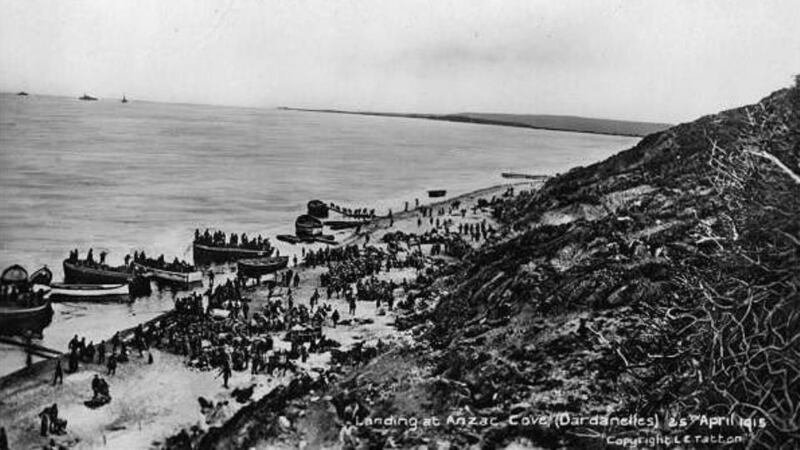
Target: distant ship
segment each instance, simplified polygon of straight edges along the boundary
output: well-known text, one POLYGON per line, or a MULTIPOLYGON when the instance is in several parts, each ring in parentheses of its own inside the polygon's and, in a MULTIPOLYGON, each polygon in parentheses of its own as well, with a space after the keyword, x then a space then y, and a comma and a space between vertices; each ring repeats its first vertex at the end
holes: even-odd
POLYGON ((24 91, 21 91, 16 94, 18 96, 26 96, 30 95, 28 93, 24 91))
POLYGON ((124 94, 122 99, 121 102, 122 103, 128 103, 128 101, 126 97, 125 96, 124 94))
POLYGON ((79 100, 88 101, 95 101, 99 100, 95 97, 90 96, 84 93, 83 96, 79 97, 79 100))

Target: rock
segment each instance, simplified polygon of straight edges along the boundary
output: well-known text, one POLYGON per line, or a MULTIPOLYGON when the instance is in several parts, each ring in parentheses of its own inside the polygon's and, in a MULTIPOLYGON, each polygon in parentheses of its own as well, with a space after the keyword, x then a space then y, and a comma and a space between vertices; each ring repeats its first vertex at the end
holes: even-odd
POLYGON ((285 431, 289 430, 291 427, 291 423, 288 418, 282 415, 278 417, 278 424, 281 429, 285 431))

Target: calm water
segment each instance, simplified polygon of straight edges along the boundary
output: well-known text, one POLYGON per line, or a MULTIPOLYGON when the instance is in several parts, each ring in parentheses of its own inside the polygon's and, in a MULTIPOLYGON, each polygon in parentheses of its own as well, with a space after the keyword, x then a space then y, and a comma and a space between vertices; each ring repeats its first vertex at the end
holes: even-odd
MULTIPOLYGON (((0 267, 20 263, 31 271, 46 264, 61 278, 61 262, 71 248, 108 250, 110 263, 120 263, 126 253, 136 250, 190 259, 193 229, 211 226, 252 236, 292 233, 294 216, 304 211, 306 202, 313 198, 349 205, 401 209, 403 201, 418 197, 424 202, 426 189, 445 188, 451 195, 502 182, 501 171, 555 173, 596 161, 634 144, 637 139, 418 120, 224 107, 112 101, 84 102, 69 98, 0 94, 0 267)), ((75 329, 92 341, 107 338, 115 329, 145 320, 172 306, 170 295, 156 296, 128 306, 57 305, 53 324, 45 332, 44 345, 63 349, 75 329)), ((0 346, 0 373, 15 367, 23 360, 16 352, 0 346)))

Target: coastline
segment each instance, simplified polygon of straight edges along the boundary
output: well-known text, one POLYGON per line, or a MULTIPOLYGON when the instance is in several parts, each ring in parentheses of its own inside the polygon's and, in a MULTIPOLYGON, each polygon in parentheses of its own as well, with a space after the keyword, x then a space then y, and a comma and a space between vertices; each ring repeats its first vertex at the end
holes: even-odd
MULTIPOLYGON (((37 362, 0 378, 0 390, 3 394, 0 416, 15 418, 9 423, 3 423, 12 442, 39 446, 41 439, 35 431, 38 411, 56 401, 68 420, 81 422, 68 427, 68 434, 57 439, 78 447, 91 447, 113 443, 124 446, 160 441, 182 429, 197 427, 204 429, 213 424, 224 423, 245 405, 236 405, 230 400, 224 412, 210 423, 200 414, 196 402, 197 396, 206 396, 220 402, 229 399, 227 391, 220 388, 213 372, 198 371, 185 366, 182 357, 159 350, 152 350, 156 360, 155 366, 148 366, 139 356, 131 356, 131 362, 120 365, 120 375, 109 379, 114 399, 107 411, 109 417, 94 414, 77 401, 86 399, 89 379, 94 373, 104 374, 104 366, 84 363, 76 374, 65 374, 65 388, 50 386, 56 359, 37 362), (170 402, 182 405, 182 412, 157 400, 148 405, 135 405, 141 400, 142 390, 152 389, 160 385, 151 394, 157 397, 162 390, 171 390, 170 402), (187 377, 198 390, 180 390, 187 377), (157 369, 160 364, 169 367, 169 375, 157 369)), ((348 328, 325 329, 325 333, 347 349, 356 343, 375 342, 379 339, 390 340, 401 336, 394 328, 394 317, 392 312, 380 317, 371 302, 359 302, 358 320, 348 328)), ((368 239, 377 244, 386 231, 419 229, 416 221, 419 211, 411 209, 394 214, 392 228, 387 217, 378 218, 358 233, 350 232, 338 245, 362 244, 368 239)), ((537 186, 540 182, 525 181, 494 185, 419 206, 430 208, 445 208, 453 202, 460 202, 465 208, 482 198, 500 197, 508 187, 537 186)), ((255 399, 262 398, 278 386, 285 386, 289 379, 247 374, 233 374, 231 388, 257 384, 255 399)), ((297 270, 301 279, 300 287, 293 293, 300 302, 306 302, 319 283, 321 269, 301 266, 297 270)), ((329 367, 330 354, 312 357, 304 373, 312 373, 329 367)), ((253 311, 263 305, 267 289, 259 286, 247 290, 245 294, 253 299, 253 311)), ((397 281, 414 277, 414 273, 404 269, 395 271, 389 275, 397 281)), ((488 218, 486 212, 472 213, 464 219, 474 221, 488 218)), ((148 324, 169 319, 171 311, 144 322, 148 324)), ((123 339, 130 339, 135 327, 119 330, 123 339)), ((300 244, 293 248, 299 258, 300 248, 300 244)), ((426 223, 421 228, 426 230, 433 227, 426 223)))
POLYGON ((531 129, 550 131, 579 133, 640 138, 670 128, 671 124, 626 121, 606 119, 599 119, 570 116, 538 115, 520 115, 493 113, 465 113, 443 114, 393 113, 362 111, 354 111, 331 109, 319 109, 284 107, 279 107, 278 110, 287 111, 354 115, 397 118, 420 119, 449 122, 531 129), (555 125, 555 122, 562 122, 564 125, 555 125), (584 122, 579 125, 568 122, 584 122), (502 120, 496 117, 505 117, 502 120))

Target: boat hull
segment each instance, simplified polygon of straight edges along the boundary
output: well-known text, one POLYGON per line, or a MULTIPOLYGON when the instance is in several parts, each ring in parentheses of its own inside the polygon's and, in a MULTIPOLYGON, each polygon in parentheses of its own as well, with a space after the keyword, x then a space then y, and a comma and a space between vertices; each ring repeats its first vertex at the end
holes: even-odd
POLYGON ((41 334, 44 329, 52 322, 53 310, 49 300, 43 304, 35 307, 27 308, 15 308, 4 306, 0 306, 0 335, 22 335, 29 331, 35 334, 41 334))
POLYGON ((123 284, 128 283, 133 280, 134 276, 133 271, 118 271, 88 267, 72 263, 68 260, 64 260, 63 264, 65 284, 123 284))
POLYGON ((321 235, 323 227, 322 221, 310 215, 303 215, 298 217, 295 223, 295 233, 299 238, 313 237, 321 235))
POLYGON ((188 272, 177 272, 154 268, 138 264, 136 264, 140 271, 150 277, 158 281, 175 284, 186 285, 201 283, 203 279, 202 272, 198 271, 188 272))
POLYGON ((53 302, 126 302, 131 300, 129 288, 128 284, 70 284, 56 283, 51 286, 49 299, 53 302))
POLYGON ((287 267, 289 259, 286 255, 279 257, 274 257, 258 259, 249 259, 239 260, 237 263, 237 271, 242 276, 250 278, 255 278, 276 272, 287 267))
POLYGON ((366 225, 370 223, 370 221, 362 220, 354 220, 350 221, 338 220, 333 220, 331 221, 326 221, 324 224, 332 230, 340 230, 352 228, 357 228, 357 227, 366 225))
POLYGON ((289 243, 294 245, 299 243, 303 241, 302 240, 296 236, 292 235, 278 235, 276 238, 281 241, 289 243))
POLYGON ((318 200, 313 200, 308 203, 307 208, 308 215, 318 218, 329 218, 329 207, 324 203, 318 200))
POLYGON ((195 264, 203 264, 229 262, 237 261, 238 259, 269 257, 273 250, 256 250, 208 246, 194 243, 193 248, 193 258, 195 264))
POLYGON ((447 191, 445 190, 430 190, 429 189, 428 194, 430 198, 438 198, 443 197, 445 196, 447 191))

